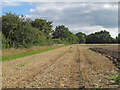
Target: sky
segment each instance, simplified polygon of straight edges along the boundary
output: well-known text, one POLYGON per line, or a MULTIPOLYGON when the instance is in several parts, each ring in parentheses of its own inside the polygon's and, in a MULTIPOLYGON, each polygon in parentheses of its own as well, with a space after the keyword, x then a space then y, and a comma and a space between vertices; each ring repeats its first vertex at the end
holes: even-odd
POLYGON ((37 2, 34 0, 34 2, 31 0, 33 2, 28 2, 25 0, 23 0, 27 2, 23 2, 22 0, 20 1, 22 2, 18 2, 14 0, 10 0, 12 1, 6 1, 2 2, 2 15, 4 11, 5 12, 10 12, 15 13, 20 15, 22 14, 26 16, 26 17, 34 20, 36 18, 41 18, 45 19, 49 21, 53 21, 53 29, 56 27, 54 26, 63 25, 67 26, 70 30, 70 31, 74 33, 81 32, 88 34, 96 32, 96 31, 105 30, 109 31, 112 37, 116 37, 118 33, 118 3, 116 2, 89 2, 91 0, 88 0, 88 2, 55 2, 56 1, 52 2, 37 2))

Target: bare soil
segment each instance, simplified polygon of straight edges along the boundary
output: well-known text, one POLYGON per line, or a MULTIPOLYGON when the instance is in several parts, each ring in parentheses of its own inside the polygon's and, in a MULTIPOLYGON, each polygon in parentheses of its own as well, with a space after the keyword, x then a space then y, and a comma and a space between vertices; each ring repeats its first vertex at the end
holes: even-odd
POLYGON ((100 53, 111 60, 112 60, 115 65, 116 66, 118 66, 116 67, 120 69, 120 53, 119 48, 120 50, 119 45, 111 45, 109 46, 94 46, 90 48, 92 50, 96 52, 100 53))
POLYGON ((115 85, 113 79, 112 81, 112 77, 114 77, 118 74, 118 70, 114 65, 111 60, 110 60, 104 56, 98 53, 97 52, 94 56, 91 52, 88 52, 89 47, 76 45, 71 45, 73 46, 69 46, 57 49, 42 53, 28 56, 21 58, 13 60, 3 62, 2 65, 2 77, 3 75, 2 86, 4 88, 17 88, 15 87, 24 88, 22 87, 29 88, 96 88, 94 87, 111 88, 118 87, 118 85, 115 85))

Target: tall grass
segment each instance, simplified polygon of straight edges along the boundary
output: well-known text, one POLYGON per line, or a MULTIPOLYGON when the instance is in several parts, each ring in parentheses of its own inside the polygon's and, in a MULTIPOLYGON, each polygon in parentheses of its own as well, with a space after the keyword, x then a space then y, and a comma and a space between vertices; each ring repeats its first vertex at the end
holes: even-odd
POLYGON ((41 47, 36 46, 31 48, 23 49, 17 49, 13 48, 7 49, 2 49, 2 61, 9 60, 17 58, 22 57, 29 55, 36 54, 42 52, 47 51, 58 48, 62 47, 64 45, 53 45, 51 46, 39 46, 41 47))

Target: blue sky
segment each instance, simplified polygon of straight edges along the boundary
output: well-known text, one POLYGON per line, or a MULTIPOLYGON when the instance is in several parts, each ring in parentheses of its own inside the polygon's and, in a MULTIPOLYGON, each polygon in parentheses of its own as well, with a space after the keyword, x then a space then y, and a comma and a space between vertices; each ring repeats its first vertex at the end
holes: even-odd
MULTIPOLYGON (((3 2, 2 12, 9 12, 11 11, 13 13, 26 15, 26 17, 31 19, 40 18, 46 19, 52 21, 53 21, 53 28, 58 25, 62 25, 62 24, 67 26, 73 33, 82 32, 86 33, 87 34, 93 33, 97 31, 104 30, 105 30, 109 31, 112 36, 112 37, 116 37, 118 33, 118 3, 114 2, 15 2, 5 1, 7 2, 3 2)), ((23 0, 26 1, 28 0, 23 0)))
POLYGON ((3 7, 2 10, 2 12, 10 12, 10 11, 17 14, 23 14, 24 15, 29 14, 29 10, 32 8, 33 10, 35 7, 35 5, 30 4, 27 2, 18 2, 20 3, 16 2, 16 5, 8 5, 8 7, 6 2, 6 4, 4 3, 2 7, 3 7), (17 5, 17 3, 18 3, 18 4, 17 5))

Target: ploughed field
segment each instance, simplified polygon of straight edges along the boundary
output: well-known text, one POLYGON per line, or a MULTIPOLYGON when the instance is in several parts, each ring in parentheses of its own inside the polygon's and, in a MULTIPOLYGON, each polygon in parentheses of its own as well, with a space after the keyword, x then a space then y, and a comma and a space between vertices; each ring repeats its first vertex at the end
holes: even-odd
POLYGON ((116 67, 117 66, 120 70, 120 46, 118 45, 107 45, 105 46, 94 46, 90 48, 92 50, 96 52, 100 53, 111 60, 112 60, 116 67))
POLYGON ((113 61, 103 55, 99 53, 94 52, 90 50, 89 49, 89 48, 93 48, 95 46, 86 46, 74 45, 70 45, 72 46, 68 46, 49 51, 37 54, 24 57, 13 60, 8 61, 4 61, 2 64, 2 77, 3 75, 2 86, 4 88, 17 88, 15 87, 21 88, 25 87, 26 88, 100 88, 98 87, 107 88, 116 88, 120 86, 118 85, 116 85, 113 79, 114 76, 115 78, 117 74, 118 76, 118 68, 114 65, 113 61))

